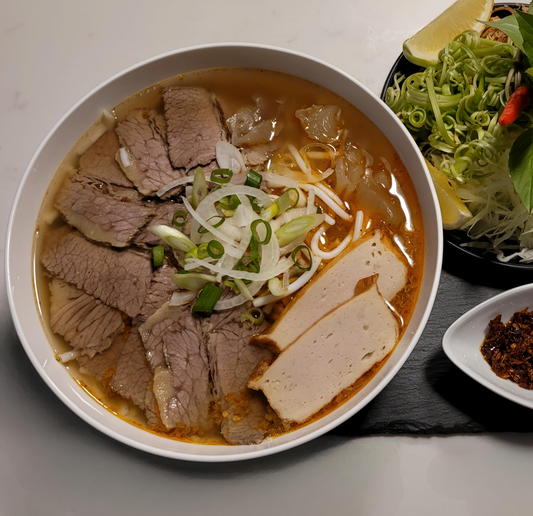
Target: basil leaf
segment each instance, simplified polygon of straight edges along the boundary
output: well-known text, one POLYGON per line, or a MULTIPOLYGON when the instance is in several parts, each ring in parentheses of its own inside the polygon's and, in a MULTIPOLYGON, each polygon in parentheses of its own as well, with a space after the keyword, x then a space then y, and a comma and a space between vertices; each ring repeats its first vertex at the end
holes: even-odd
POLYGON ((518 19, 514 16, 508 16, 500 20, 492 22, 487 21, 482 23, 491 27, 496 28, 505 33, 513 42, 518 48, 524 52, 523 43, 524 40, 519 28, 518 19))
POLYGON ((530 214, 533 210, 533 128, 530 128, 519 136, 513 144, 509 156, 508 163, 512 180, 517 194, 530 214))
POLYGON ((526 55, 530 63, 533 64, 533 16, 529 14, 526 14, 516 9, 515 13, 515 17, 517 20, 519 29, 523 39, 523 51, 526 55))

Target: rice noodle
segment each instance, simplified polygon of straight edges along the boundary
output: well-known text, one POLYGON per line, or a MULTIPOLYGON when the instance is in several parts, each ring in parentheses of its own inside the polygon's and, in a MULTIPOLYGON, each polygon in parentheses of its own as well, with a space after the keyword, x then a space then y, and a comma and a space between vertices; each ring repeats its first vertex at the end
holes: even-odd
POLYGON ((314 189, 316 196, 320 198, 330 208, 339 216, 343 219, 350 221, 352 218, 352 216, 345 212, 332 198, 329 194, 318 188, 314 185, 299 185, 302 189, 310 191, 312 189, 314 189))
POLYGON ((307 209, 306 214, 311 214, 316 213, 315 196, 315 191, 313 190, 309 190, 309 193, 307 201, 307 209))
POLYGON ((312 171, 307 165, 302 157, 299 152, 293 144, 288 144, 287 147, 294 158, 296 162, 300 168, 305 174, 309 175, 313 172, 312 171))
POLYGON ((313 236, 311 243, 311 249, 314 254, 322 258, 327 260, 332 259, 337 256, 349 245, 352 240, 352 236, 347 235, 337 247, 331 251, 327 252, 320 249, 318 244, 321 236, 326 233, 327 229, 326 225, 322 224, 313 236))
POLYGON ((364 213, 362 210, 358 210, 356 214, 354 228, 354 232, 352 238, 354 241, 360 238, 361 236, 362 228, 364 217, 364 213))

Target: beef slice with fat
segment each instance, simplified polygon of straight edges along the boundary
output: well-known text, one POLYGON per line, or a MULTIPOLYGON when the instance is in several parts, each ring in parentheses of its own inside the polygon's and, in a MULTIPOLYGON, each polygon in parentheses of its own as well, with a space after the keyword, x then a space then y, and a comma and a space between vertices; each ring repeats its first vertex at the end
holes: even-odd
POLYGON ((158 268, 153 275, 148 292, 137 318, 140 322, 144 322, 158 310, 165 303, 169 301, 174 291, 178 289, 172 280, 172 276, 178 272, 176 268, 167 264, 165 264, 158 268))
POLYGON ((203 329, 207 338, 207 345, 216 395, 221 405, 223 417, 221 428, 222 434, 230 444, 257 444, 263 441, 264 431, 258 426, 264 419, 267 407, 264 397, 248 389, 247 384, 249 377, 261 360, 271 360, 272 356, 271 352, 265 349, 259 349, 249 343, 251 337, 265 329, 266 325, 251 328, 249 324, 240 322, 240 317, 245 310, 242 306, 231 310, 220 312, 203 321, 203 329))
POLYGON ((114 338, 124 330, 124 324, 122 314, 117 310, 106 305, 93 297, 55 277, 49 284, 51 294, 50 301, 50 323, 52 331, 64 337, 74 349, 91 358, 107 349, 112 343, 114 338))
POLYGON ((124 201, 117 198, 116 194, 107 196, 97 185, 87 182, 68 180, 57 196, 55 206, 61 212, 68 223, 76 228, 88 238, 95 241, 110 244, 116 247, 125 247, 140 230, 152 217, 156 213, 149 208, 133 202, 124 201))
POLYGON ((164 111, 167 124, 167 137, 170 159, 174 167, 190 169, 199 165, 206 165, 215 159, 215 151, 216 143, 225 139, 221 111, 215 98, 209 91, 203 88, 189 87, 171 87, 163 91, 164 111))
POLYGON ((60 239, 58 243, 43 253, 42 260, 43 265, 51 274, 60 278, 102 301, 106 304, 122 311, 131 317, 135 317, 139 312, 147 294, 152 277, 152 268, 150 256, 130 250, 117 250, 89 242, 78 233, 70 233, 60 239))
POLYGON ((80 176, 106 183, 126 187, 131 187, 134 185, 127 177, 119 166, 115 159, 115 155, 119 148, 119 142, 116 133, 113 131, 104 133, 85 153, 81 155, 79 163, 80 172, 80 176))
POLYGON ((154 195, 160 188, 184 175, 183 171, 173 169, 169 159, 167 145, 161 130, 162 125, 155 111, 140 108, 129 111, 124 118, 118 125, 116 130, 120 143, 128 149, 135 160, 135 166, 127 167, 125 171, 129 178, 144 196, 154 195))

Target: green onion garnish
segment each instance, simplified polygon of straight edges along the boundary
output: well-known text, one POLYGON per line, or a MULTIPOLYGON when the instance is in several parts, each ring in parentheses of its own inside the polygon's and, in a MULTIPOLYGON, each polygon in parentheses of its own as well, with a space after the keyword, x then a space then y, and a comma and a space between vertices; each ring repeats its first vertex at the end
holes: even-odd
POLYGON ((271 241, 272 230, 270 224, 266 221, 261 219, 257 219, 252 222, 251 226, 252 236, 255 240, 257 244, 262 245, 266 245, 271 241), (266 234, 263 240, 261 240, 257 232, 257 228, 259 224, 264 224, 266 234))
POLYGON ((222 206, 224 208, 234 210, 238 207, 241 203, 237 195, 230 195, 232 196, 223 197, 219 202, 222 206))
POLYGON ((214 259, 218 259, 222 257, 224 255, 225 251, 224 246, 219 241, 215 240, 211 240, 207 245, 207 250, 206 248, 207 253, 210 257, 214 259))
POLYGON ((212 283, 216 282, 216 277, 211 275, 190 272, 185 274, 180 271, 176 274, 172 275, 172 281, 178 286, 182 289, 189 290, 199 290, 205 287, 206 284, 210 282, 212 283))
POLYGON ((298 204, 299 198, 299 191, 295 188, 289 188, 271 205, 262 212, 261 213, 261 219, 268 221, 286 211, 294 208, 298 204), (291 199, 291 193, 296 194, 294 203, 291 199))
POLYGON ((232 290, 235 294, 239 294, 240 292, 236 285, 234 281, 228 280, 226 280, 222 282, 225 285, 232 289, 232 290))
POLYGON ((243 280, 236 278, 235 277, 234 281, 240 293, 249 301, 253 301, 253 296, 252 296, 243 280))
MULTIPOLYGON (((217 228, 222 225, 225 221, 225 217, 218 215, 216 215, 211 217, 206 221, 208 222, 215 228, 217 228), (216 222, 212 223, 211 220, 216 220, 216 222)), ((198 228, 198 233, 203 234, 208 233, 208 230, 202 226, 202 227, 198 228)))
POLYGON ((205 287, 201 291, 195 304, 192 309, 192 314, 201 317, 206 317, 211 315, 215 306, 219 299, 222 293, 222 289, 216 286, 211 283, 206 283, 205 287))
POLYGON ((232 170, 228 169, 215 169, 217 170, 213 170, 211 174, 210 181, 213 182, 220 184, 225 184, 229 183, 231 179, 233 174, 232 170))
POLYGON ((163 265, 164 261, 164 246, 162 245, 158 245, 152 249, 152 254, 153 264, 155 267, 159 267, 163 265))
POLYGON ((252 236, 250 240, 250 250, 251 256, 255 261, 259 262, 260 258, 260 254, 259 253, 257 240, 252 236))
POLYGON ((257 213, 261 213, 262 209, 263 211, 263 206, 256 198, 250 197, 249 198, 253 210, 257 213))
POLYGON ((304 271, 309 271, 312 267, 312 254, 309 248, 305 245, 301 245, 297 247, 296 247, 292 253, 291 256, 295 266, 304 271), (309 266, 308 267, 304 267, 299 264, 297 260, 297 255, 300 250, 305 255, 304 251, 307 251, 307 257, 306 257, 309 262, 309 266))
POLYGON ((149 228, 152 233, 157 236, 170 246, 181 251, 188 252, 197 247, 187 236, 175 228, 164 225, 154 225, 149 228))
POLYGON ((207 196, 208 192, 207 184, 205 178, 202 167, 197 167, 194 177, 192 188, 192 195, 191 204, 195 210, 202 200, 207 196))
POLYGON ((292 220, 282 226, 276 233, 276 235, 279 241, 279 245, 282 247, 290 243, 299 237, 306 234, 307 232, 316 227, 324 221, 324 215, 316 214, 311 214, 309 215, 305 215, 292 220))
POLYGON ((258 326, 264 322, 265 318, 264 312, 259 308, 255 307, 251 307, 241 316, 240 321, 249 323, 251 327, 258 326))
POLYGON ((172 220, 172 225, 174 226, 181 227, 185 226, 186 222, 187 222, 188 214, 185 210, 179 210, 174 213, 172 220))
POLYGON ((262 175, 258 173, 251 169, 248 172, 246 181, 245 182, 245 186, 248 186, 256 188, 260 188, 260 187, 262 180, 262 175))
POLYGON ((198 246, 198 247, 193 249, 185 254, 184 258, 184 262, 187 263, 190 259, 191 258, 196 258, 202 260, 206 258, 208 256, 207 249, 208 244, 207 243, 203 243, 198 246))

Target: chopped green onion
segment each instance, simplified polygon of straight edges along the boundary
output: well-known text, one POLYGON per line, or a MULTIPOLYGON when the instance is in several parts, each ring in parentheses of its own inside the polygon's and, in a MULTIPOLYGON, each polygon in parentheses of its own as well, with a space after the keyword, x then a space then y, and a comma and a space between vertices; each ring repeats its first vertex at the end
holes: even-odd
POLYGON ((207 184, 205 178, 202 167, 197 167, 194 177, 192 188, 192 195, 191 204, 195 210, 202 200, 207 196, 208 192, 207 184))
POLYGON ((259 273, 260 267, 257 260, 252 256, 245 255, 238 261, 234 268, 239 271, 245 271, 250 272, 259 273))
POLYGON ((184 262, 186 263, 188 262, 190 258, 196 258, 202 260, 208 257, 207 248, 208 244, 207 243, 203 243, 198 246, 198 247, 193 249, 185 254, 184 258, 184 262))
POLYGON ((283 288, 283 283, 278 279, 280 278, 274 277, 276 278, 271 278, 268 282, 268 287, 271 293, 275 296, 284 296, 286 293, 286 289, 283 288))
POLYGON ((252 222, 251 227, 252 235, 258 245, 266 245, 270 242, 272 233, 272 229, 269 223, 262 219, 257 219, 252 222), (260 239, 257 232, 257 226, 262 223, 265 227, 266 235, 263 240, 260 239))
POLYGON ((255 261, 259 262, 261 257, 259 253, 257 240, 252 236, 250 240, 250 250, 251 256, 255 261))
POLYGON ((250 325, 252 327, 261 325, 265 319, 265 315, 263 311, 259 308, 255 307, 251 307, 241 316, 240 321, 243 322, 248 322, 250 325))
POLYGON ((218 259, 222 257, 224 255, 225 251, 224 246, 219 241, 215 240, 211 240, 207 245, 207 253, 211 258, 218 259))
POLYGON ((240 293, 249 301, 253 301, 253 297, 249 291, 245 283, 241 279, 235 278, 234 281, 240 293))
MULTIPOLYGON (((225 221, 225 217, 218 215, 216 215, 211 217, 206 221, 208 222, 215 228, 217 228, 221 226, 225 221), (212 219, 220 219, 215 223, 211 223, 210 221, 214 220, 212 219)), ((202 226, 202 227, 198 228, 198 233, 203 234, 208 233, 208 230, 202 226)))
POLYGON ((152 233, 157 236, 170 246, 181 251, 188 252, 197 247, 189 238, 177 229, 163 225, 156 225, 149 228, 152 233))
POLYGON ((246 181, 245 182, 245 186, 248 186, 256 188, 260 188, 261 183, 263 178, 262 179, 262 175, 258 173, 251 169, 248 172, 246 181))
POLYGON ((282 226, 276 233, 277 239, 278 237, 280 248, 290 243, 299 237, 306 234, 307 232, 321 224, 324 220, 324 215, 318 214, 311 214, 309 215, 305 215, 292 220, 282 226))
POLYGON ((263 206, 256 198, 250 197, 249 198, 253 210, 257 213, 261 213, 262 209, 263 211, 263 206))
POLYGON ((233 195, 225 197, 224 197, 220 199, 219 204, 220 205, 222 205, 221 208, 235 210, 241 203, 237 195, 233 195))
POLYGON ((211 315, 213 311, 215 306, 219 299, 222 293, 222 289, 208 282, 200 293, 196 302, 192 309, 192 314, 201 317, 206 317, 211 315))
POLYGON ((155 267, 159 267, 163 265, 164 261, 164 246, 162 245, 158 245, 152 249, 152 252, 153 264, 155 267))
POLYGON ((323 208, 321 206, 317 205, 317 208, 316 213, 319 214, 323 214, 323 208))
POLYGON ((180 271, 176 274, 172 275, 172 281, 178 286, 182 289, 189 290, 199 290, 205 287, 208 282, 215 283, 216 281, 216 277, 211 275, 199 273, 187 273, 185 274, 180 271))
POLYGON ((225 285, 232 289, 232 290, 235 294, 239 294, 240 292, 234 281, 230 280, 226 280, 222 282, 225 285))
POLYGON ((312 266, 312 254, 309 248, 305 245, 301 245, 297 247, 296 247, 292 253, 291 256, 294 263, 296 267, 298 267, 300 270, 307 271, 311 270, 312 266), (307 258, 309 262, 309 266, 305 267, 301 266, 297 260, 297 255, 299 251, 303 251, 302 252, 307 251, 307 258))
POLYGON ((185 210, 179 210, 174 213, 172 220, 172 225, 174 226, 181 227, 185 226, 186 222, 187 222, 188 214, 185 210))
POLYGON ((228 169, 217 169, 212 171, 210 179, 212 183, 213 182, 220 184, 225 184, 229 183, 231 179, 233 174, 232 170, 228 169))
POLYGON ((277 216, 286 211, 294 208, 298 204, 299 198, 299 193, 297 189, 293 188, 289 188, 271 205, 261 213, 261 218, 266 221, 270 221, 273 217, 277 216), (296 199, 293 203, 291 200, 291 195, 292 191, 296 193, 296 199))

